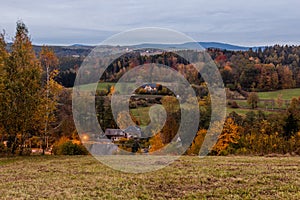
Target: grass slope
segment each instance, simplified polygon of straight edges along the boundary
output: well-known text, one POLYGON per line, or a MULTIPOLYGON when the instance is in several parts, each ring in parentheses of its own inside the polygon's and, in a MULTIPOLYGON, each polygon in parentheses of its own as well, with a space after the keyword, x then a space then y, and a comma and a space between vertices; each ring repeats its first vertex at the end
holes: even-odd
POLYGON ((171 199, 283 199, 300 199, 300 195, 299 191, 300 185, 300 161, 299 157, 270 158, 260 157, 207 157, 200 159, 197 157, 183 157, 164 169, 144 174, 131 174, 115 171, 98 162, 92 156, 63 156, 59 157, 53 156, 31 156, 33 157, 15 158, 0 158, 0 198, 3 199, 171 199))
MULTIPOLYGON (((280 107, 278 106, 277 101, 279 95, 282 94, 282 99, 285 100, 290 100, 295 97, 297 98, 300 97, 300 88, 295 88, 297 89, 288 89, 275 91, 269 92, 259 92, 257 93, 260 99, 259 103, 258 104, 258 108, 264 112, 266 114, 270 114, 274 112, 280 112, 280 110, 285 109, 286 109, 288 105, 283 102, 282 106, 280 107), (274 104, 271 103, 272 100, 274 100, 274 104)), ((252 110, 250 106, 247 102, 247 100, 233 100, 236 101, 239 106, 241 106, 241 108, 237 108, 233 109, 234 108, 227 107, 227 114, 228 114, 233 111, 241 115, 245 115, 246 113, 251 111, 258 112, 258 110, 252 110)))
POLYGON ((285 100, 290 100, 294 97, 298 98, 300 95, 300 88, 295 88, 297 89, 288 89, 275 91, 269 92, 258 92, 258 95, 260 99, 277 99, 279 94, 282 94, 282 98, 285 100))
POLYGON ((140 108, 130 109, 131 114, 135 117, 140 120, 141 124, 141 126, 147 126, 151 121, 149 115, 149 113, 150 107, 138 107, 140 108))

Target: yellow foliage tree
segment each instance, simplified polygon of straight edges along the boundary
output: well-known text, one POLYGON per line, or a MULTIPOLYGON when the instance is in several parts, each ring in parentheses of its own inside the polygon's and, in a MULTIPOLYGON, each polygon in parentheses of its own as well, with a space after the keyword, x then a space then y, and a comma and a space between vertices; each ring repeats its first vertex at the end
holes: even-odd
POLYGON ((187 151, 187 154, 190 155, 198 155, 205 138, 207 131, 208 130, 202 129, 198 131, 196 136, 193 141, 191 146, 190 147, 187 151))
POLYGON ((223 130, 218 139, 217 143, 214 145, 213 149, 217 154, 218 155, 222 154, 222 151, 226 150, 230 144, 234 144, 238 143, 239 138, 240 140, 239 126, 235 124, 233 119, 231 118, 227 118, 224 125, 223 130))
POLYGON ((113 95, 115 92, 115 86, 113 84, 110 88, 110 90, 109 95, 113 95))
POLYGON ((45 81, 42 93, 42 103, 39 108, 40 112, 37 113, 37 119, 39 122, 42 118, 42 124, 43 130, 41 135, 43 143, 42 147, 43 149, 43 155, 47 147, 48 149, 48 140, 51 122, 52 123, 56 121, 55 112, 57 108, 57 104, 59 99, 59 95, 64 87, 55 81, 55 77, 58 75, 59 71, 57 68, 59 62, 53 50, 45 46, 41 50, 39 59, 42 67, 44 69, 45 77, 45 81))

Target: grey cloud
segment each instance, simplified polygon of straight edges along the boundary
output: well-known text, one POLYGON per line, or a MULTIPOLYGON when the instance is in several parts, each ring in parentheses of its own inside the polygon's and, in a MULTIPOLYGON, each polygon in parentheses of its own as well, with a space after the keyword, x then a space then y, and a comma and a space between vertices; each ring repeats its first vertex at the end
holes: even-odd
POLYGON ((220 0, 195 0, 185 1, 173 0, 161 1, 157 0, 145 1, 137 0, 125 1, 117 0, 113 1, 99 0, 48 0, 40 1, 36 0, 8 1, 1 1, 0 14, 0 29, 6 29, 10 36, 14 33, 15 23, 18 19, 22 19, 29 27, 35 43, 98 43, 113 34, 122 31, 134 28, 145 27, 162 27, 169 28, 194 35, 196 40, 207 41, 219 41, 231 43, 245 44, 272 43, 283 43, 287 42, 299 43, 300 28, 299 24, 300 14, 298 10, 300 3, 298 0, 254 0, 250 1, 246 0, 234 0, 230 1, 220 0))

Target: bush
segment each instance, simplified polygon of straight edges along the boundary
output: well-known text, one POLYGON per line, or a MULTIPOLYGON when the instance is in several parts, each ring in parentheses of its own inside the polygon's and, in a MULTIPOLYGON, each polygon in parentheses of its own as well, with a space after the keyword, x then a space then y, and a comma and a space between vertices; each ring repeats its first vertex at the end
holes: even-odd
POLYGON ((106 96, 108 94, 108 90, 106 89, 99 89, 101 90, 97 90, 96 93, 97 96, 106 96))
POLYGON ((0 144, 0 155, 3 155, 7 153, 7 148, 4 144, 0 144))
POLYGON ((129 107, 129 108, 133 109, 131 108, 137 108, 137 103, 135 102, 130 102, 129 107))
POLYGON ((56 146, 54 146, 53 151, 54 154, 57 155, 87 155, 88 153, 88 152, 84 146, 82 145, 75 144, 70 141, 68 141, 64 143, 56 146))
MULTIPOLYGON (((26 148, 28 147, 22 149, 22 155, 25 156, 30 156, 32 152, 32 149, 30 148, 26 148)), ((17 153, 20 154, 20 151, 19 153, 20 149, 19 151, 17 149, 17 153)))
POLYGON ((231 104, 231 108, 239 108, 239 107, 236 101, 232 101, 231 104))
POLYGON ((223 151, 220 151, 218 155, 221 156, 228 156, 229 154, 230 153, 226 150, 221 150, 223 151))
POLYGON ((228 100, 227 105, 231 107, 229 108, 239 108, 239 106, 236 101, 229 101, 228 100))
POLYGON ((232 91, 236 90, 236 86, 234 84, 228 83, 230 84, 226 84, 226 87, 230 89, 232 91))
POLYGON ((232 101, 228 101, 227 104, 229 106, 233 105, 232 104, 232 101))

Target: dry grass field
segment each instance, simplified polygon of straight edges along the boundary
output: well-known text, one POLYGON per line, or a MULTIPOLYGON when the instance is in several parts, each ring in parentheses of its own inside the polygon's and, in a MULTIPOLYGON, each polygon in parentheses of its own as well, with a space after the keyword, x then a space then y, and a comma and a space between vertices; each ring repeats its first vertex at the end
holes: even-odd
POLYGON ((3 199, 300 199, 300 157, 207 157, 200 159, 197 157, 182 157, 167 167, 160 170, 142 174, 131 174, 113 170, 99 162, 91 156, 33 156, 29 157, 0 158, 0 198, 3 199))

